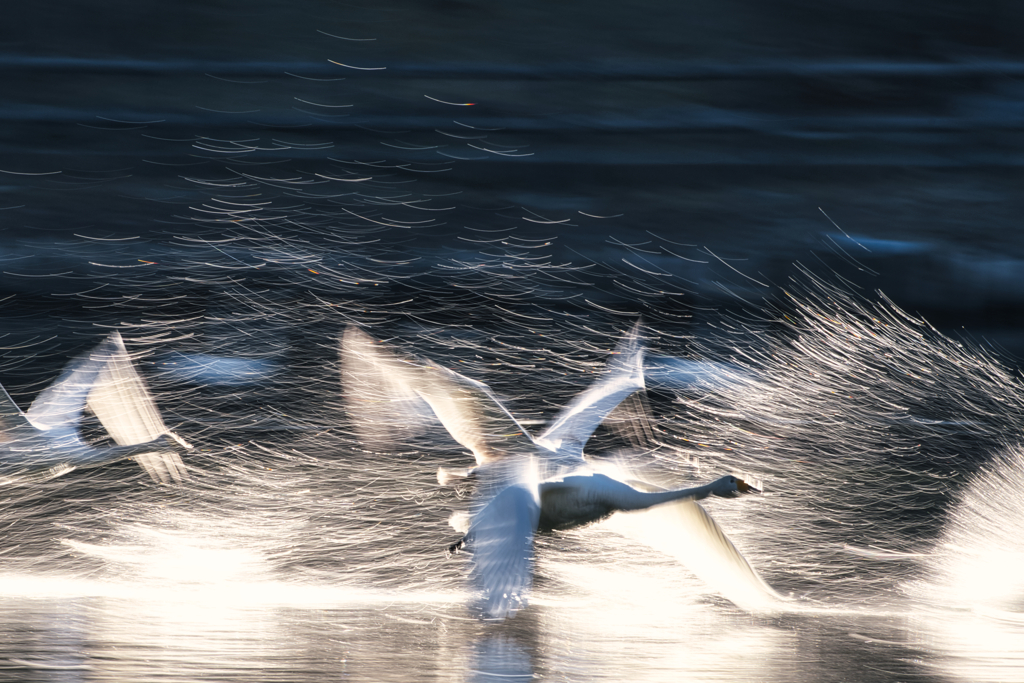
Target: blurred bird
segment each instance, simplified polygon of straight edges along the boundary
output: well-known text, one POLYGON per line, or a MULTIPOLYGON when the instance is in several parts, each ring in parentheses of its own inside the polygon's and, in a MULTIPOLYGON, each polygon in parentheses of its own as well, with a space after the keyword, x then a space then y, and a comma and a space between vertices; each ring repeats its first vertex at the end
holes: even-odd
POLYGON ((473 453, 477 468, 438 468, 438 480, 443 486, 454 479, 471 476, 482 466, 508 461, 512 456, 536 453, 543 456, 544 476, 586 465, 582 447, 614 408, 634 392, 644 388, 643 353, 637 326, 618 344, 602 378, 571 401, 536 439, 524 428, 487 385, 442 367, 431 361, 401 360, 358 328, 350 325, 343 335, 341 353, 348 409, 367 441, 384 440, 389 430, 400 430, 427 413, 438 420, 455 440, 473 453))
POLYGON ((14 481, 26 477, 55 477, 81 467, 92 467, 127 458, 137 461, 155 481, 167 483, 188 477, 177 450, 191 447, 177 435, 167 429, 144 383, 132 364, 119 333, 115 331, 94 349, 69 362, 60 376, 36 397, 27 412, 22 412, 1 385, 0 394, 0 480, 14 481), (83 441, 78 428, 85 407, 92 411, 118 446, 96 446, 83 441))
MULTIPOLYGON (((665 491, 636 481, 635 486, 594 470, 582 451, 587 441, 608 414, 629 395, 644 388, 643 351, 637 324, 617 345, 602 377, 589 388, 574 398, 538 437, 532 437, 486 385, 429 362, 401 361, 357 328, 348 327, 341 343, 346 375, 378 390, 376 404, 404 405, 418 412, 417 402, 425 403, 454 439, 473 453, 478 465, 470 469, 440 468, 437 479, 443 484, 455 477, 476 475, 479 504, 468 524, 459 525, 466 535, 448 548, 450 554, 465 548, 472 552, 471 577, 482 593, 484 610, 490 618, 502 619, 525 606, 532 579, 534 533, 573 529, 606 519, 617 512, 641 511, 682 501, 693 508, 676 516, 676 524, 688 525, 694 553, 715 556, 718 568, 726 568, 746 586, 737 602, 754 603, 774 599, 774 592, 763 582, 711 517, 694 502, 710 495, 727 497, 758 490, 731 474, 703 486, 665 491)), ((713 580, 713 571, 698 573, 713 580)))

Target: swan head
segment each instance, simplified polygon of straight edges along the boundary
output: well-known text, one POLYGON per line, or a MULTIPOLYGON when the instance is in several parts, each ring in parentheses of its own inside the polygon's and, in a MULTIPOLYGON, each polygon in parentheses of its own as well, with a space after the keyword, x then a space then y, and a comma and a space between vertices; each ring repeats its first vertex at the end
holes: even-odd
POLYGON ((732 497, 738 494, 747 493, 760 493, 758 489, 741 479, 732 475, 727 475, 715 481, 710 484, 711 494, 722 497, 732 497))

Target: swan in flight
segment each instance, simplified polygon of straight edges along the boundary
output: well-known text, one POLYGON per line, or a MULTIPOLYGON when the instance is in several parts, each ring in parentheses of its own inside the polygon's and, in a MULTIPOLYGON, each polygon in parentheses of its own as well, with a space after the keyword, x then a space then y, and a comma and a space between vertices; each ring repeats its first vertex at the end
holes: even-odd
MULTIPOLYGON (((355 327, 348 327, 342 339, 343 373, 363 391, 372 386, 378 391, 371 399, 348 388, 349 401, 360 413, 403 405, 410 411, 417 411, 417 402, 425 403, 454 439, 473 453, 478 466, 467 471, 442 468, 437 475, 442 485, 455 476, 476 475, 480 501, 462 539, 448 548, 450 553, 465 548, 472 552, 471 577, 483 594, 484 610, 492 618, 511 616, 524 605, 532 582, 533 538, 536 533, 569 530, 606 519, 613 515, 676 506, 669 515, 675 528, 681 526, 692 547, 681 553, 675 548, 660 548, 677 557, 735 602, 757 610, 779 597, 765 584, 716 523, 695 501, 714 495, 726 497, 758 490, 731 474, 706 485, 678 490, 659 490, 637 481, 628 483, 594 470, 582 452, 591 435, 617 405, 644 386, 643 351, 637 325, 619 342, 602 378, 575 397, 539 436, 533 438, 486 385, 431 363, 399 360, 355 327), (690 552, 702 557, 688 562, 690 552)), ((618 529, 656 547, 663 544, 640 525, 627 522, 618 529)))
POLYGON ((455 478, 469 477, 483 467, 507 461, 514 455, 541 454, 545 476, 586 466, 583 447, 592 434, 614 408, 633 393, 644 388, 643 351, 636 326, 616 347, 603 378, 573 399, 536 439, 517 420, 487 385, 428 361, 399 359, 357 327, 349 326, 343 335, 341 347, 345 391, 349 412, 354 416, 365 441, 372 443, 389 437, 387 432, 406 428, 426 413, 440 422, 457 442, 473 453, 478 467, 468 469, 440 467, 437 480, 444 486, 455 478))
POLYGON ((0 385, 0 478, 12 481, 24 476, 55 477, 81 467, 92 467, 130 457, 138 462, 155 481, 167 483, 187 478, 185 469, 177 450, 192 447, 166 428, 151 396, 131 362, 119 333, 115 331, 91 351, 69 362, 59 377, 39 394, 25 413, 21 411, 4 388, 0 385), (111 446, 94 446, 82 440, 79 431, 81 415, 86 406, 92 411, 117 445, 111 446))

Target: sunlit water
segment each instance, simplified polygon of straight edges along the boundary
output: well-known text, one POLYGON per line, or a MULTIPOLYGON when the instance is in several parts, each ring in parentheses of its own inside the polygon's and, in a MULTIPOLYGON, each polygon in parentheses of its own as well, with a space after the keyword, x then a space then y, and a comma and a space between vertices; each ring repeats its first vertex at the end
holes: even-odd
MULTIPOLYGON (((67 308, 26 311, 17 296, 0 303, 5 323, 0 378, 22 406, 52 379, 73 349, 114 327, 121 330, 170 427, 196 446, 183 456, 193 476, 181 485, 154 485, 132 462, 75 472, 39 484, 0 488, 0 681, 530 681, 1024 681, 1023 458, 1024 393, 1019 373, 986 350, 945 337, 880 296, 856 296, 839 275, 801 272, 780 288, 703 250, 651 234, 635 245, 611 238, 585 256, 560 248, 559 232, 605 235, 605 218, 573 208, 532 209, 488 191, 465 203, 422 178, 441 169, 432 158, 321 156, 317 142, 212 142, 198 133, 158 143, 163 159, 192 165, 196 150, 233 156, 205 158, 183 176, 178 167, 150 197, 168 206, 161 229, 114 237, 92 227, 63 240, 28 242, 4 255, 4 272, 31 279, 67 308), (537 429, 601 371, 616 340, 640 317, 651 353, 647 392, 626 402, 593 437, 589 452, 663 486, 692 485, 734 471, 762 484, 765 495, 707 502, 707 508, 765 580, 786 599, 775 609, 748 614, 694 577, 676 560, 616 533, 615 523, 537 538, 536 576, 529 607, 505 623, 482 620, 466 580, 467 558, 443 552, 459 536, 447 521, 470 506, 472 484, 439 488, 437 467, 470 465, 471 459, 427 414, 374 439, 345 411, 337 345, 344 326, 356 324, 398 353, 425 357, 490 385, 525 424, 537 429)), ((104 438, 94 419, 86 418, 89 437, 104 438)))
MULTIPOLYGON (((450 514, 468 507, 468 488, 439 489, 435 468, 468 459, 439 427, 411 426, 404 444, 366 444, 341 407, 335 325, 304 351, 287 327, 331 304, 318 301, 264 309, 280 331, 263 340, 226 332, 225 319, 243 333, 252 329, 245 313, 166 323, 179 341, 152 344, 153 354, 141 359, 170 424, 196 441, 191 481, 179 486, 155 485, 130 463, 72 473, 31 488, 12 487, 3 502, 9 527, 0 592, 0 678, 7 680, 509 680, 856 680, 1024 680, 1019 539, 1024 511, 1019 499, 1024 463, 1011 441, 1017 379, 996 361, 863 300, 818 297, 822 284, 808 279, 787 315, 794 332, 741 323, 740 334, 678 345, 650 324, 651 345, 663 356, 690 354, 710 374, 682 383, 653 375, 643 414, 627 410, 596 435, 591 447, 663 484, 703 481, 729 470, 761 480, 765 495, 705 504, 767 581, 787 598, 777 610, 750 615, 722 598, 673 560, 601 526, 537 539, 536 583, 529 608, 504 624, 482 621, 465 579, 465 557, 445 558, 444 547, 458 536, 447 524, 450 514), (183 377, 165 354, 168 345, 189 353, 193 330, 205 351, 257 356, 263 342, 285 346, 273 375, 245 384, 183 377), (962 373, 933 386, 923 373, 949 372, 942 362, 962 373), (956 404, 955 419, 942 420, 945 400, 956 404)), ((527 417, 542 419, 589 382, 616 333, 598 336, 586 325, 553 317, 540 330, 510 317, 467 328, 386 323, 394 348, 424 354, 492 383, 527 417)))

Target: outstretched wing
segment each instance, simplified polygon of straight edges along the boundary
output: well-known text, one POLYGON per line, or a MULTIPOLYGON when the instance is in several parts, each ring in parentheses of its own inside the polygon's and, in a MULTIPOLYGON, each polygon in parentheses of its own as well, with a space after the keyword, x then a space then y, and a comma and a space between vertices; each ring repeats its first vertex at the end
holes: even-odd
MULTIPOLYGON (((102 360, 93 385, 88 393, 87 405, 118 445, 133 445, 147 443, 164 434, 169 435, 184 446, 189 446, 168 430, 149 391, 133 365, 119 333, 114 331, 95 351, 89 362, 102 360)), ((178 452, 166 447, 158 447, 151 451, 132 456, 155 481, 166 483, 187 478, 186 470, 178 452)))
POLYGON ((17 406, 4 388, 0 385, 0 445, 24 440, 38 434, 38 430, 32 426, 27 417, 17 406))
POLYGON ((533 441, 528 433, 501 403, 488 386, 430 362, 402 361, 355 326, 349 326, 343 335, 341 347, 342 369, 348 408, 364 437, 377 441, 423 416, 425 406, 457 442, 473 452, 478 464, 496 461, 511 448, 525 440, 533 441))
POLYGON ((517 610, 526 606, 533 573, 533 537, 539 520, 539 506, 535 487, 515 483, 501 490, 475 515, 467 537, 469 549, 472 553, 471 580, 482 594, 484 611, 492 618, 500 619, 514 615, 517 610))
POLYGON ((673 557, 713 589, 738 606, 749 611, 770 611, 778 608, 782 598, 765 582, 702 506, 692 500, 682 500, 635 512, 618 512, 605 522, 608 528, 673 557))
POLYGON ((619 343, 603 377, 589 388, 574 398, 561 412, 556 419, 536 440, 539 445, 563 457, 583 459, 583 449, 588 439, 612 410, 633 393, 644 388, 643 360, 644 350, 639 337, 639 322, 619 343))
POLYGON ((67 363, 60 376, 39 393, 28 409, 26 416, 30 423, 39 430, 50 432, 69 430, 77 433, 77 426, 88 398, 96 383, 97 378, 110 359, 118 350, 119 336, 116 340, 112 334, 93 349, 67 363))

